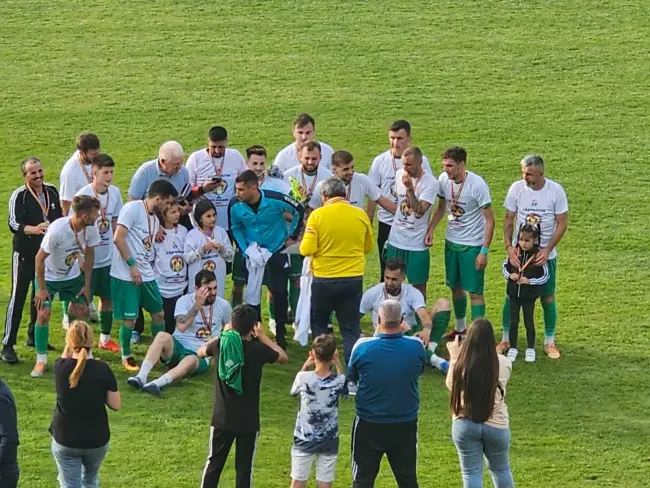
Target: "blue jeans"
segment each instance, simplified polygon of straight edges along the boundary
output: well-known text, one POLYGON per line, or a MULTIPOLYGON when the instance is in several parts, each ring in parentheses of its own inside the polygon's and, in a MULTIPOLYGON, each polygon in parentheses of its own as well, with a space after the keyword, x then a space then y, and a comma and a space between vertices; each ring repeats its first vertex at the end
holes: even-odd
POLYGON ((464 488, 483 488, 483 456, 486 460, 488 468, 492 477, 493 483, 496 488, 514 488, 514 483, 509 462, 509 455, 510 433, 509 429, 502 429, 489 426, 483 423, 475 423, 467 419, 462 418, 453 420, 452 429, 452 437, 458 452, 462 475, 464 488))
POLYGON ((59 475, 58 480, 61 488, 99 488, 98 472, 102 462, 108 450, 108 444, 98 448, 90 449, 78 449, 65 447, 59 444, 53 438, 51 448, 57 467, 59 475))

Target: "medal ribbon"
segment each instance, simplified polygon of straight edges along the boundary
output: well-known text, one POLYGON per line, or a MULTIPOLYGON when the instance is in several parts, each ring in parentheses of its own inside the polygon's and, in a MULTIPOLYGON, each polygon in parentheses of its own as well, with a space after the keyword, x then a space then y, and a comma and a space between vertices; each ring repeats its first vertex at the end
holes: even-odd
POLYGON ((86 165, 83 164, 81 160, 81 158, 79 158, 79 163, 83 172, 85 177, 87 180, 89 184, 93 182, 93 178, 92 174, 91 173, 90 175, 86 169, 86 165))
POLYGON ((38 203, 42 211, 45 222, 48 220, 48 213, 50 204, 50 200, 49 193, 45 187, 43 187, 43 193, 45 197, 46 203, 44 207, 40 198, 36 193, 29 185, 25 185, 31 194, 35 199, 38 203))
MULTIPOLYGON (((314 176, 308 192, 305 192, 308 197, 312 194, 317 181, 317 172, 314 176)), ((307 190, 307 185, 304 171, 301 168, 301 173, 302 185, 303 191, 307 190)))
POLYGON ((206 326, 211 332, 212 330, 212 326, 214 309, 214 305, 209 306, 209 312, 208 319, 206 319, 206 317, 203 305, 199 310, 205 327, 206 326))
MULTIPOLYGON (((155 223, 154 223, 153 228, 152 230, 152 226, 151 221, 149 215, 149 210, 147 205, 145 201, 143 200, 142 200, 145 210, 145 214, 147 219, 148 233, 150 241, 151 246, 153 246, 154 237, 155 223)), ((154 218, 156 218, 155 215, 154 218)))
POLYGON ((389 295, 386 289, 386 286, 384 286, 383 291, 383 296, 384 300, 386 300, 390 298, 399 301, 397 302, 401 301, 402 291, 401 286, 400 289, 400 294, 396 297, 389 295))
POLYGON ((466 180, 466 174, 465 177, 461 183, 459 184, 458 193, 454 195, 454 182, 451 178, 450 180, 451 203, 451 207, 457 206, 466 180))
POLYGON ((215 170, 216 176, 220 178, 222 175, 223 168, 225 164, 225 161, 226 153, 224 149, 224 154, 222 158, 221 162, 218 168, 217 169, 217 164, 215 163, 214 158, 210 155, 211 161, 215 170))
MULTIPOLYGON (((72 229, 75 240, 75 242, 80 249, 81 252, 85 257, 86 249, 83 245, 82 247, 81 241, 80 241, 72 223, 72 220, 70 220, 69 223, 71 229, 72 229)), ((87 244, 86 232, 86 228, 84 226, 83 232, 83 236, 84 244, 87 244)))
POLYGON ((526 268, 532 261, 535 258, 536 254, 535 254, 529 258, 523 266, 520 265, 519 270, 519 274, 521 275, 526 268))
MULTIPOLYGON (((109 207, 110 195, 110 191, 111 190, 107 189, 106 196, 106 202, 105 206, 99 209, 102 217, 102 220, 106 220, 106 216, 108 207, 109 207)), ((101 207, 101 200, 100 195, 95 186, 95 183, 91 185, 96 197, 100 202, 100 207, 101 207)))

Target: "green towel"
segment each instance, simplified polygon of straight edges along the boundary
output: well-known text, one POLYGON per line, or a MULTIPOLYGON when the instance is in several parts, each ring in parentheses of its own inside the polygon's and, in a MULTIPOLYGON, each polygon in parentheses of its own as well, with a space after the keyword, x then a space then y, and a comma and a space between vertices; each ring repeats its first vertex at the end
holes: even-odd
POLYGON ((218 370, 219 378, 223 381, 239 395, 243 395, 242 374, 242 368, 244 364, 243 345, 241 336, 236 330, 229 330, 222 333, 220 337, 219 360, 218 370))

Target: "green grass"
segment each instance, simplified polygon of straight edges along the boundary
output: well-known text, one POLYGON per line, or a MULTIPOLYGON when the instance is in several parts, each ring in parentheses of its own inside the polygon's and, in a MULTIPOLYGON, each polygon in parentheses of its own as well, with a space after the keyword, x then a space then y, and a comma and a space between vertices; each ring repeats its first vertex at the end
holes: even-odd
MULTIPOLYGON (((541 357, 535 365, 516 363, 507 397, 512 421, 512 462, 516 484, 523 487, 648 486, 650 428, 647 366, 649 355, 647 223, 650 174, 645 156, 650 152, 648 76, 650 45, 647 24, 650 7, 642 1, 511 1, 365 2, 229 1, 208 3, 191 0, 155 1, 4 0, 0 7, 0 190, 4 200, 21 181, 18 162, 28 154, 42 157, 51 182, 58 182, 58 173, 81 130, 94 130, 118 164, 117 184, 125 191, 132 171, 167 139, 178 139, 188 151, 202 146, 210 125, 225 124, 234 148, 264 142, 273 154, 290 141, 291 122, 298 111, 314 114, 320 138, 336 147, 351 150, 361 170, 366 170, 373 157, 386 149, 388 124, 395 118, 409 118, 414 128, 414 138, 437 167, 438 153, 447 146, 460 143, 469 149, 469 167, 486 178, 492 190, 498 224, 487 276, 488 317, 498 324, 505 285, 500 277, 502 201, 509 185, 519 177, 518 161, 525 153, 540 151, 547 160, 547 175, 566 186, 571 208, 569 230, 559 249, 558 341, 564 356, 556 363, 541 357)), ((168 389, 161 401, 128 390, 116 358, 97 354, 112 363, 123 390, 123 410, 111 416, 112 446, 101 472, 102 486, 197 487, 205 457, 213 388, 211 374, 168 389)), ((13 389, 19 408, 21 487, 54 487, 56 472, 49 450, 48 428, 55 399, 51 377, 37 382, 28 377, 34 355, 22 346, 25 330, 21 331, 18 351, 24 362, 17 366, 0 365, 0 375, 13 389)), ((262 436, 255 468, 257 486, 278 487, 289 485, 290 449, 296 407, 287 390, 306 353, 292 345, 288 366, 268 367, 262 387, 262 436)), ((422 487, 461 485, 456 453, 450 438, 448 395, 441 376, 429 370, 422 378, 418 468, 422 487)), ((350 486, 349 441, 353 402, 342 402, 338 486, 350 486)), ((6 228, 0 246, 0 306, 4 309, 10 289, 10 235, 6 228)), ((441 231, 434 246, 429 298, 448 295, 443 279, 441 231)), ((374 255, 368 264, 367 287, 375 283, 377 263, 374 255)), ((384 465, 376 486, 395 486, 384 465)), ((60 348, 64 334, 55 324, 52 339, 60 348)), ((222 484, 232 487, 233 471, 228 468, 222 484)))

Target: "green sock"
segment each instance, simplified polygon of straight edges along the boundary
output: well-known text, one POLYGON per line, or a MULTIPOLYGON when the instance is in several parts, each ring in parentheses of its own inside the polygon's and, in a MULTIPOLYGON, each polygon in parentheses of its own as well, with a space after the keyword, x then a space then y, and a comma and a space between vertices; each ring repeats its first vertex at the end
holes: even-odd
POLYGON ((68 316, 68 310, 70 302, 68 301, 62 301, 61 303, 62 305, 63 316, 68 316))
POLYGON ((471 316, 472 320, 476 320, 475 319, 484 317, 486 308, 485 304, 471 304, 471 316))
POLYGON ((99 316, 100 328, 101 333, 106 335, 110 335, 112 327, 113 317, 112 312, 100 311, 98 312, 99 316))
POLYGON ((557 317, 557 313, 556 304, 555 300, 549 303, 545 303, 543 300, 541 301, 542 305, 544 318, 545 332, 545 337, 554 339, 556 329, 557 317))
POLYGON ((292 313, 295 317, 295 312, 296 312, 300 294, 300 290, 299 286, 295 286, 291 282, 289 289, 289 305, 292 313))
POLYGON ((165 330, 165 326, 164 322, 162 323, 153 323, 152 321, 151 327, 152 333, 152 337, 156 338, 155 337, 159 332, 163 332, 165 330))
POLYGON ((454 314, 457 319, 466 317, 467 309, 467 297, 464 293, 463 296, 459 298, 453 298, 452 303, 453 301, 454 314))
POLYGON ((275 316, 274 303, 272 295, 269 294, 268 297, 268 303, 267 301, 269 319, 275 320, 275 316))
POLYGON ((124 357, 129 357, 131 354, 131 337, 133 329, 125 326, 126 325, 121 325, 119 331, 119 339, 121 351, 121 355, 124 357))
POLYGON ((506 295, 502 311, 502 324, 504 340, 509 341, 510 316, 510 312, 509 310, 510 304, 509 299, 506 295))
POLYGON ((444 334, 449 326, 450 321, 451 317, 451 311, 445 310, 443 311, 439 311, 434 315, 433 320, 433 329, 431 334, 430 341, 439 344, 444 334))
POLYGON ((49 324, 40 324, 36 323, 34 331, 34 340, 36 352, 38 354, 47 354, 47 347, 49 340, 49 324))

